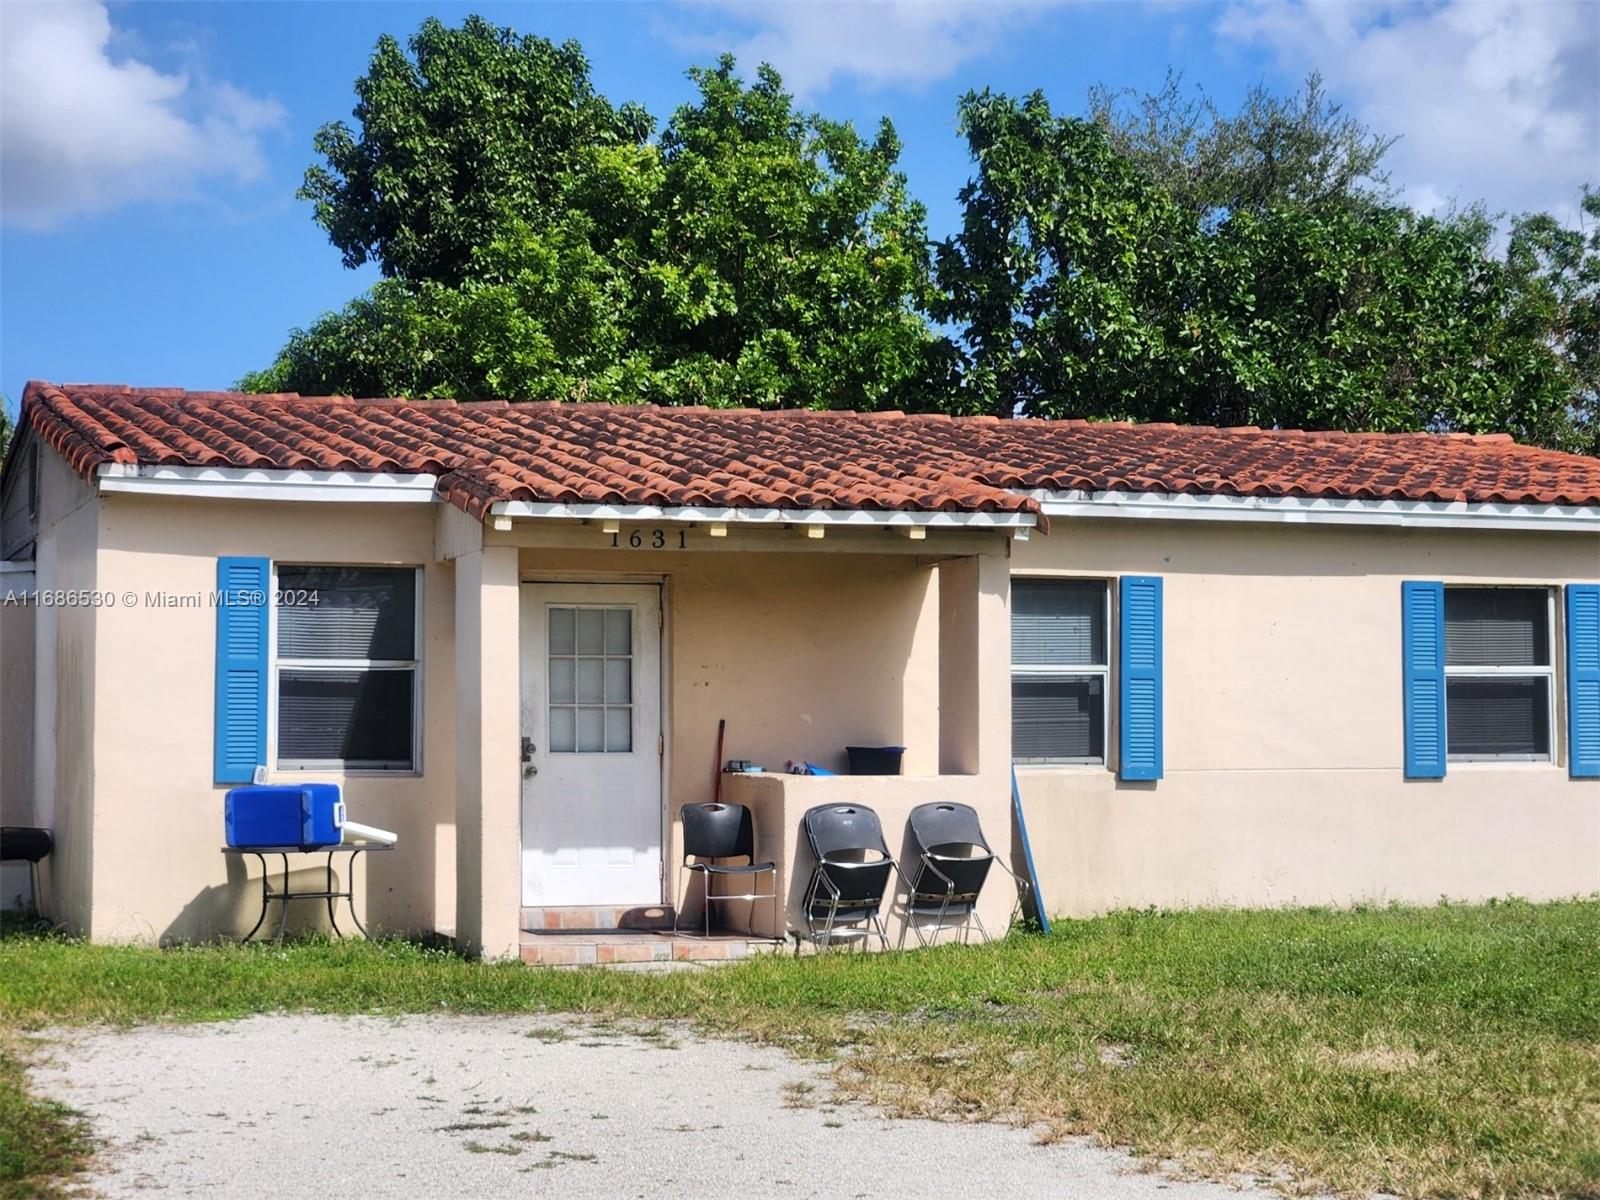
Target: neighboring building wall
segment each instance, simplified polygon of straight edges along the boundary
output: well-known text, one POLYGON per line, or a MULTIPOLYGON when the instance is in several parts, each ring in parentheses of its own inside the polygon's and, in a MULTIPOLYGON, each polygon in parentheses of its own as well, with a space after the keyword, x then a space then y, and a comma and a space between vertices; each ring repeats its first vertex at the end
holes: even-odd
MULTIPOLYGON (((33 609, 34 668, 32 674, 32 823, 52 829, 55 848, 41 869, 42 908, 47 917, 72 932, 91 933, 92 901, 94 782, 90 746, 95 708, 96 610, 90 606, 45 604, 33 609)), ((40 482, 34 585, 42 592, 93 592, 97 587, 96 550, 98 531, 93 492, 54 454, 42 453, 39 460, 40 482)), ((13 686, 9 673, 4 681, 8 690, 13 686)))
POLYGON ((1017 545, 1012 573, 1113 578, 1129 573, 1165 577, 1165 778, 1155 783, 1121 783, 1107 768, 1037 767, 1019 770, 1032 845, 1049 911, 1077 915, 1133 906, 1258 905, 1504 896, 1556 897, 1600 891, 1600 782, 1569 780, 1565 763, 1564 670, 1558 665, 1554 764, 1452 763, 1443 781, 1407 781, 1402 772, 1400 581, 1553 584, 1600 579, 1600 539, 1590 535, 1364 529, 1123 519, 1056 522, 1051 534, 1017 545))
MULTIPOLYGON (((33 825, 33 748, 36 609, 18 599, 7 604, 7 596, 31 595, 36 581, 32 571, 0 572, 0 677, 4 682, 0 689, 0 825, 33 825)), ((0 895, 0 904, 10 898, 0 895)))
MULTIPOLYGON (((99 609, 93 754, 99 802, 95 811, 94 936, 101 940, 204 938, 247 930, 260 906, 256 861, 222 856, 224 786, 213 784, 215 609, 150 606, 146 594, 205 595, 216 589, 218 555, 257 555, 288 563, 387 563, 425 566, 423 608, 423 745, 420 775, 349 775, 319 771, 309 777, 342 781, 350 818, 399 833, 398 851, 365 857, 358 883, 368 921, 385 930, 451 929, 455 919, 453 585, 448 565, 432 563, 434 518, 428 505, 278 504, 113 496, 100 501, 99 588, 137 596, 137 604, 99 609)), ((318 903, 302 903, 290 924, 326 920, 318 903)), ((294 772, 272 772, 274 781, 308 777, 294 772)))

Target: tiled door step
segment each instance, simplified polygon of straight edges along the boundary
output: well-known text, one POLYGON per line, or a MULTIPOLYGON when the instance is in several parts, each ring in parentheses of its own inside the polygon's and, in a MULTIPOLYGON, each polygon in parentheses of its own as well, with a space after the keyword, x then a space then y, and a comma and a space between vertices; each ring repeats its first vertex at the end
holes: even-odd
POLYGON ((524 963, 549 966, 609 965, 678 962, 722 962, 747 958, 755 954, 789 950, 786 944, 750 938, 741 934, 718 934, 709 938, 646 932, 554 932, 524 931, 521 937, 520 955, 524 963))
POLYGON ((521 929, 529 931, 629 931, 672 930, 674 910, 668 905, 650 906, 542 907, 525 907, 521 909, 521 929))

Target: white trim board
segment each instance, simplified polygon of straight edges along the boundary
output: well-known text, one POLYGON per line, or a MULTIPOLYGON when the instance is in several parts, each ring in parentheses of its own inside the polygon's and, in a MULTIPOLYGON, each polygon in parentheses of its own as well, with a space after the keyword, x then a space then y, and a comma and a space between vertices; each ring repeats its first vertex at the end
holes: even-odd
POLYGON ((1054 491, 1039 489, 1026 493, 1039 500, 1047 517, 1168 519, 1332 525, 1563 531, 1600 533, 1600 507, 1545 505, 1348 499, 1320 497, 1263 497, 1209 494, 1097 491, 1054 491))
POLYGON ((395 474, 391 473, 104 464, 96 472, 100 492, 190 496, 223 499, 379 503, 430 503, 435 499, 436 477, 430 474, 395 474))
POLYGON ((1038 523, 1034 512, 959 512, 908 510, 748 508, 550 503, 519 501, 493 503, 489 510, 490 517, 646 521, 693 523, 789 524, 838 526, 953 527, 976 529, 1029 529, 1038 523))

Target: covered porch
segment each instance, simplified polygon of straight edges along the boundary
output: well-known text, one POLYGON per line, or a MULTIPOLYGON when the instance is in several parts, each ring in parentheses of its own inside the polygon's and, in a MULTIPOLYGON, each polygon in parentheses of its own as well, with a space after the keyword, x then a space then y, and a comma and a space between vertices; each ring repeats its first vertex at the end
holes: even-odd
MULTIPOLYGON (((1031 515, 1003 513, 838 513, 808 522, 652 509, 553 515, 506 503, 480 522, 453 508, 438 512, 437 556, 453 570, 456 755, 457 938, 467 950, 558 963, 736 957, 804 936, 804 894, 813 866, 799 822, 806 808, 835 802, 871 806, 879 815, 892 854, 903 857, 906 815, 920 802, 951 801, 973 805, 996 852, 1010 866, 1012 822, 1009 798, 1009 559, 1012 537, 1027 536, 1031 515), (717 782, 717 726, 727 720, 723 759, 750 760, 765 773, 722 776, 722 800, 751 808, 758 858, 776 863, 779 916, 774 928, 771 902, 716 904, 714 916, 728 928, 754 932, 689 944, 651 931, 702 922, 701 881, 683 872, 682 807, 711 801, 717 782), (791 761, 843 772, 846 745, 905 746, 902 776, 787 775, 791 761)), ((978 911, 992 935, 1004 932, 1015 898, 1009 880, 994 872, 978 911)), ((899 942, 907 914, 893 894, 881 909, 891 943, 899 942)))

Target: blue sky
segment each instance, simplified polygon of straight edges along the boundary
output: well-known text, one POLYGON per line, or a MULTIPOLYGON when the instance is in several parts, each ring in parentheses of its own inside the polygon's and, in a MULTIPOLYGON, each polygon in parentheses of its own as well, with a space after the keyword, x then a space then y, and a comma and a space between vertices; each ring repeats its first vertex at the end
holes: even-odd
POLYGON ((1092 83, 1151 90, 1172 66, 1229 106, 1254 82, 1289 90, 1316 66, 1337 98, 1379 130, 1405 135, 1391 158, 1395 179, 1418 208, 1483 198, 1496 208, 1574 211, 1580 184, 1600 176, 1600 40, 1594 0, 1277 3, 1085 3, 1068 0, 942 0, 544 4, 190 3, 0 0, 0 388, 14 407, 26 378, 219 388, 269 361, 289 329, 343 303, 375 279, 373 271, 348 272, 293 192, 312 157, 311 136, 320 123, 350 115, 352 88, 381 32, 405 37, 430 13, 454 22, 471 11, 550 39, 578 38, 590 57, 597 86, 614 100, 639 100, 662 119, 691 94, 682 72, 728 48, 751 70, 763 57, 777 64, 807 105, 867 128, 888 114, 907 144, 903 164, 938 236, 952 230, 968 165, 952 124, 955 98, 967 88, 1044 89, 1058 110, 1078 111, 1092 83))

